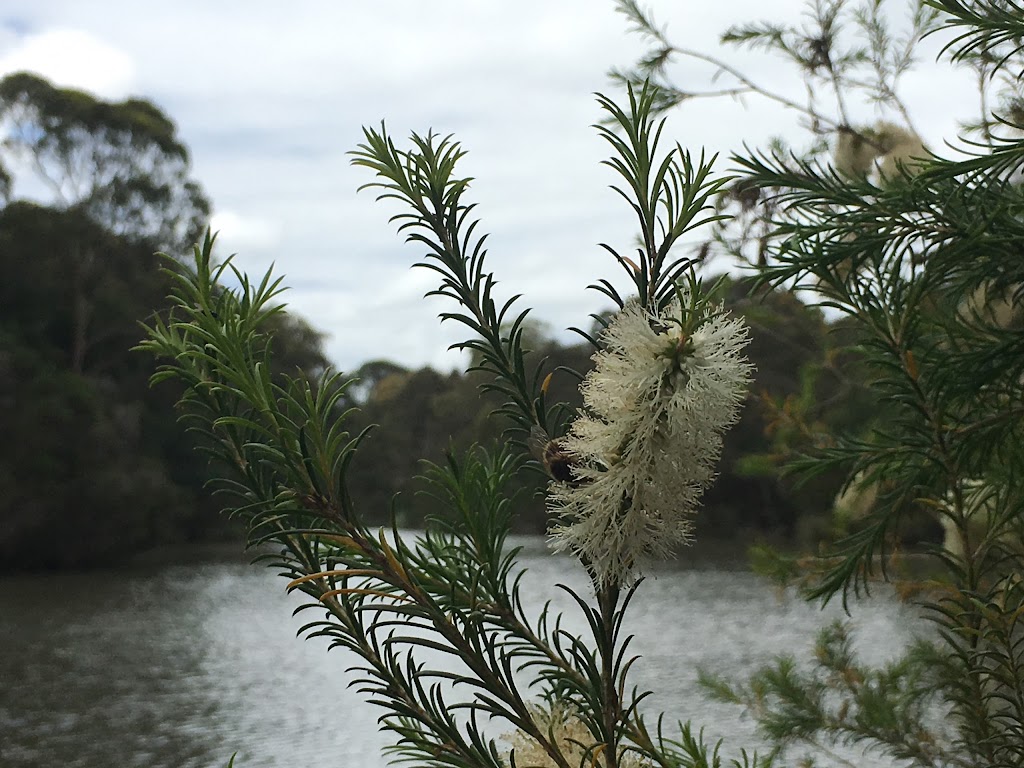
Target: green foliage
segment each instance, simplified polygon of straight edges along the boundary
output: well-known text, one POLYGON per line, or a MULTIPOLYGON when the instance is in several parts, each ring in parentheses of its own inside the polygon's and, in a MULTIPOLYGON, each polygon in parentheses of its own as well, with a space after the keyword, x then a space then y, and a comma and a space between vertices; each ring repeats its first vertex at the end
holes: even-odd
POLYGON ((0 552, 5 568, 51 568, 90 564, 94 558, 111 559, 128 554, 134 547, 162 536, 161 522, 187 500, 181 490, 170 483, 158 458, 140 445, 139 402, 113 402, 98 382, 81 376, 54 363, 9 333, 0 329, 0 415, 7 438, 0 449, 0 469, 4 491, 0 499, 0 552))
POLYGON ((801 765, 813 765, 813 754, 824 754, 831 761, 854 764, 832 752, 837 745, 868 747, 912 766, 967 765, 961 761, 950 762, 951 740, 922 728, 921 723, 937 719, 947 693, 943 669, 947 662, 939 650, 931 643, 917 642, 899 659, 877 669, 863 665, 854 654, 848 626, 837 622, 824 628, 817 636, 811 666, 800 665, 793 656, 783 656, 739 686, 721 678, 702 673, 700 683, 715 699, 744 706, 755 718, 759 730, 773 746, 771 754, 775 760, 801 750, 807 750, 801 765))
MULTIPOLYGON (((721 766, 724 760, 686 725, 674 737, 659 727, 652 733, 638 707, 648 693, 629 688, 628 673, 636 658, 629 655, 624 612, 638 585, 595 580, 592 601, 570 592, 587 626, 583 636, 569 633, 554 614, 526 617, 519 596, 520 572, 506 544, 515 492, 508 486, 526 460, 507 444, 495 453, 472 447, 428 468, 424 481, 439 505, 424 534, 411 542, 396 527, 373 534, 351 491, 351 479, 367 433, 350 428, 356 417, 346 409, 348 383, 338 374, 272 376, 269 328, 280 315, 280 281, 269 274, 255 284, 226 261, 217 267, 212 260, 213 240, 208 236, 189 267, 169 258, 173 309, 169 319, 155 318, 141 347, 164 360, 153 380, 184 382, 183 417, 222 472, 218 486, 232 514, 247 525, 249 545, 311 600, 299 610, 313 614, 301 631, 350 650, 361 659, 359 689, 384 711, 380 723, 395 735, 394 757, 427 766, 500 766, 543 762, 564 768, 596 763, 606 766, 721 766), (520 751, 509 754, 482 726, 505 727, 520 751), (226 274, 239 289, 222 288, 226 274)), ((501 414, 521 430, 560 424, 566 406, 548 402, 550 380, 524 347, 526 312, 512 312, 513 299, 499 306, 493 294, 494 278, 485 271, 483 237, 477 236, 472 204, 462 200, 469 181, 455 172, 462 150, 449 139, 413 135, 411 151, 399 150, 384 131, 369 131, 353 162, 377 173, 376 189, 406 208, 394 218, 410 240, 428 249, 422 265, 440 275, 439 293, 457 304, 441 317, 465 324, 472 336, 458 345, 475 353, 477 385, 502 399, 501 414)), ((703 213, 711 183, 704 163, 696 174, 678 148, 665 163, 639 162, 631 146, 614 142, 623 175, 642 223, 649 213, 666 224, 659 236, 673 240, 703 213)), ((618 260, 648 288, 645 301, 656 304, 680 267, 656 237, 640 255, 642 267, 618 260)), ((651 122, 647 91, 630 98, 630 113, 615 113, 651 158, 658 130, 651 122)), ((383 390, 399 398, 416 375, 375 363, 369 369, 377 384, 359 398, 370 408, 383 390)), ((767 765, 745 754, 732 765, 767 765)))
MULTIPOLYGON (((626 271, 634 284, 641 306, 662 309, 675 297, 678 283, 692 266, 692 260, 669 256, 673 247, 685 233, 722 218, 713 212, 710 202, 729 179, 710 175, 714 158, 707 160, 703 157, 695 164, 689 152, 678 145, 661 156, 658 145, 664 123, 655 124, 653 116, 658 90, 645 86, 639 93, 629 90, 631 115, 624 111, 607 98, 599 97, 599 103, 608 114, 610 127, 598 125, 598 131, 614 150, 612 158, 603 162, 618 173, 626 183, 626 189, 616 186, 611 187, 630 204, 638 216, 642 243, 635 262, 619 254, 608 245, 602 245, 626 271)), ((625 301, 607 280, 600 280, 594 287, 612 299, 618 308, 624 307, 625 301)))
MULTIPOLYGON (((372 510, 387 510, 398 493, 394 510, 404 525, 420 526, 425 518, 439 511, 437 500, 427 493, 420 475, 423 461, 443 462, 447 453, 460 455, 474 444, 496 444, 511 423, 493 416, 503 403, 495 392, 480 393, 478 389, 492 378, 483 372, 441 374, 428 368, 412 371, 377 360, 361 367, 353 374, 359 410, 350 417, 354 429, 373 425, 373 436, 363 444, 354 460, 354 470, 349 482, 350 491, 371 518, 384 520, 371 514, 372 510)), ((564 347, 538 337, 530 343, 537 350, 523 353, 526 366, 533 368, 542 360, 555 371, 547 387, 547 396, 575 408, 580 404, 574 376, 560 372, 564 368, 585 371, 590 365, 591 348, 582 346, 564 347)), ((544 532, 547 519, 543 501, 539 496, 547 475, 536 472, 522 473, 510 481, 510 487, 523 490, 512 524, 518 531, 544 532)))
POLYGON ((820 440, 819 436, 844 419, 862 419, 858 377, 835 360, 835 335, 820 313, 803 305, 788 291, 755 286, 749 277, 730 281, 724 304, 743 316, 752 331, 747 355, 757 368, 751 393, 738 425, 726 435, 719 479, 704 499, 708 513, 697 520, 698 534, 717 538, 738 537, 748 543, 750 538, 769 538, 786 547, 814 547, 828 532, 827 512, 841 481, 840 475, 825 475, 816 482, 799 485, 781 471, 798 447, 820 440))
MULTIPOLYGON (((4 308, 4 323, 15 328, 25 341, 42 349, 63 350, 67 355, 63 362, 75 372, 109 376, 113 367, 121 368, 123 377, 143 364, 126 353, 138 335, 136 323, 162 304, 166 284, 157 271, 157 260, 148 248, 109 232, 79 210, 60 210, 16 200, 0 210, 0 246, 7 278, 0 288, 0 301, 4 308)), ((136 381, 145 381, 145 374, 136 373, 136 381)))
MULTIPOLYGON (((1024 283, 1020 255, 1024 150, 1020 127, 1024 19, 1016 2, 936 2, 911 3, 912 18, 901 44, 877 3, 810 3, 810 28, 756 23, 729 32, 726 41, 755 45, 792 60, 805 82, 821 81, 834 87, 834 109, 827 111, 813 99, 801 108, 818 139, 808 152, 797 155, 779 147, 734 156, 742 177, 722 209, 738 205, 749 220, 735 242, 722 235, 717 241, 758 267, 762 283, 804 292, 821 306, 842 315, 842 342, 856 357, 877 407, 875 416, 820 439, 787 436, 783 443, 802 445, 804 456, 791 466, 806 478, 842 471, 849 492, 868 500, 858 518, 844 521, 849 534, 821 557, 804 561, 809 597, 825 600, 864 591, 879 572, 884 576, 908 529, 928 517, 941 523, 946 541, 928 549, 930 579, 916 597, 938 626, 940 640, 930 658, 917 648, 903 661, 912 682, 924 667, 955 729, 944 740, 928 729, 919 694, 887 676, 892 670, 858 671, 855 678, 873 681, 868 699, 841 676, 802 677, 789 661, 765 671, 744 688, 716 687, 749 707, 780 748, 797 739, 820 750, 827 742, 865 741, 918 765, 1013 766, 1024 760, 1024 708, 1020 703, 1024 649, 1018 618, 1024 605, 1018 584, 1024 563, 1024 507, 1019 480, 1024 460, 1021 287, 1024 283), (982 108, 979 141, 951 160, 925 152, 897 95, 898 79, 912 66, 911 42, 952 30, 944 51, 951 62, 977 71, 982 108), (866 96, 883 104, 901 125, 851 126, 846 100, 866 96), (843 27, 868 31, 862 54, 842 45, 843 27), (828 699, 841 692, 848 710, 830 713, 828 699), (872 81, 856 76, 862 64, 876 71, 872 81), (750 258, 750 232, 760 233, 755 258, 750 258), (993 97, 1000 106, 989 115, 993 97)), ((819 661, 827 672, 857 668, 832 640, 819 647, 819 661)), ((801 397, 789 409, 794 427, 808 424, 810 397, 801 397)), ((793 575, 793 564, 762 555, 763 566, 780 576, 793 575)), ((747 91, 782 101, 741 76, 747 91)), ((804 393, 814 392, 815 369, 806 370, 804 393)), ((671 46, 662 32, 658 45, 671 46)))
MULTIPOLYGON (((850 543, 853 560, 863 559, 883 545, 885 534, 911 501, 926 496, 938 509, 945 506, 947 493, 963 496, 963 484, 998 473, 1018 471, 1021 422, 1013 404, 1020 400, 1019 331, 1001 327, 985 313, 999 291, 1021 283, 1020 263, 1007 256, 1006 245, 1019 235, 1019 189, 1002 178, 1009 151, 1021 152, 1019 141, 990 156, 995 170, 985 173, 978 158, 963 162, 937 162, 904 184, 881 188, 842 181, 825 169, 776 157, 737 158, 756 182, 783 186, 787 217, 776 224, 781 241, 774 263, 764 271, 766 281, 797 281, 797 287, 813 287, 831 307, 847 313, 857 324, 859 346, 876 374, 875 387, 891 414, 886 428, 876 429, 870 438, 846 438, 822 454, 826 464, 840 463, 854 473, 883 476, 892 482, 869 533, 850 543)), ((845 585, 856 570, 846 565, 825 588, 828 594, 845 585)))
POLYGON ((493 295, 494 277, 484 270, 486 235, 475 234, 479 222, 472 218, 474 206, 462 204, 462 197, 472 179, 453 177, 455 165, 465 153, 450 137, 412 135, 414 150, 410 152, 398 150, 382 125, 381 131, 365 130, 366 143, 353 152, 353 164, 369 168, 381 179, 362 188, 381 189, 378 199, 394 199, 409 207, 409 211, 391 217, 407 240, 428 248, 425 260, 417 264, 441 275, 441 286, 430 294, 449 298, 468 311, 464 313, 445 313, 441 319, 463 323, 473 336, 457 346, 479 356, 476 369, 490 376, 484 391, 494 391, 509 403, 500 410, 525 434, 535 425, 551 432, 563 414, 548 411, 541 387, 544 368, 527 369, 522 344, 523 326, 529 311, 512 312, 517 296, 498 306, 493 295))
POLYGON ((981 0, 969 4, 954 0, 929 0, 927 4, 945 13, 944 23, 957 32, 958 36, 948 44, 954 59, 961 60, 979 56, 993 59, 1003 65, 1021 52, 1021 37, 1020 20, 1024 7, 1011 0, 981 0))
POLYGON ((326 373, 313 383, 301 376, 275 380, 268 374, 269 346, 265 323, 279 313, 280 282, 267 276, 256 286, 229 264, 211 265, 212 239, 197 251, 194 272, 176 265, 175 316, 170 322, 156 321, 142 347, 172 362, 162 365, 154 380, 180 378, 189 383, 183 402, 188 426, 199 433, 225 472, 220 488, 234 514, 246 521, 249 545, 265 548, 260 558, 292 580, 289 585, 313 599, 300 610, 325 611, 326 619, 312 619, 301 631, 354 651, 365 664, 358 685, 370 701, 388 709, 381 722, 396 735, 395 756, 429 765, 504 766, 500 748, 480 730, 483 719, 500 719, 534 739, 560 767, 570 765, 538 724, 524 694, 555 696, 575 704, 594 737, 623 742, 663 765, 713 765, 704 743, 685 729, 680 740, 649 733, 636 709, 640 693, 618 700, 630 662, 620 635, 625 605, 592 607, 576 598, 595 635, 612 644, 594 651, 547 613, 532 621, 523 612, 514 550, 506 549, 512 503, 504 488, 523 460, 504 452, 492 455, 477 448, 430 469, 425 479, 446 512, 433 520, 426 534, 409 543, 396 529, 374 535, 363 523, 348 494, 347 479, 352 458, 363 437, 345 430, 348 414, 337 411, 346 386, 337 374, 326 373), (228 269, 242 287, 236 292, 217 288, 228 269), (600 714, 621 705, 624 712, 609 722, 600 714), (516 671, 529 669, 530 681, 524 683, 516 671))

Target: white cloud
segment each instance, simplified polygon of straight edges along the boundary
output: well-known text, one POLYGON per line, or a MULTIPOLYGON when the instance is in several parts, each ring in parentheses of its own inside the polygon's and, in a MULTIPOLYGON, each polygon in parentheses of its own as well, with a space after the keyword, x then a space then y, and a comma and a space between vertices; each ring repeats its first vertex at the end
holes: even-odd
POLYGON ((210 224, 213 231, 218 234, 218 243, 224 249, 230 252, 243 252, 251 250, 265 251, 274 249, 280 245, 282 238, 280 223, 254 215, 245 215, 229 210, 222 210, 212 216, 210 224))
POLYGON ((56 85, 86 90, 106 98, 123 98, 134 85, 134 66, 130 56, 90 33, 80 29, 59 28, 25 36, 17 40, 14 45, 0 56, 0 76, 23 70, 35 72, 47 78, 56 85))

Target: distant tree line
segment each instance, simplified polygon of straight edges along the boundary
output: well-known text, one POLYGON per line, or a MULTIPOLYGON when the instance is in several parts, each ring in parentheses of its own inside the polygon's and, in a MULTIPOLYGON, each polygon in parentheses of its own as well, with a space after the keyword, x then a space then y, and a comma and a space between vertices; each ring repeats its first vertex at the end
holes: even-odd
MULTIPOLYGON (((18 73, 0 80, 0 129, 5 137, 0 162, 0 269, 0 419, 5 439, 0 442, 0 570, 72 567, 108 563, 144 544, 182 543, 220 538, 230 529, 203 485, 211 475, 204 456, 176 422, 171 407, 180 394, 173 385, 147 386, 153 368, 147 357, 133 353, 142 321, 167 309, 168 280, 155 253, 185 254, 206 227, 211 204, 191 176, 189 154, 173 123, 155 105, 137 98, 111 104, 79 91, 59 88, 32 74, 18 73), (14 197, 24 187, 50 190, 47 204, 14 197)), ((707 495, 697 526, 701 537, 744 543, 759 537, 803 545, 831 535, 831 505, 841 477, 825 475, 799 489, 779 473, 780 465, 813 434, 865 420, 875 406, 866 401, 854 352, 842 346, 842 333, 783 290, 755 293, 744 279, 729 281, 725 305, 746 317, 754 332, 748 355, 758 368, 751 399, 726 441, 719 479, 707 495)), ((371 361, 352 372, 353 384, 341 406, 359 408, 349 417, 353 433, 375 424, 356 457, 351 490, 366 517, 385 523, 393 513, 402 524, 420 525, 435 508, 417 479, 426 461, 442 462, 447 450, 506 439, 504 425, 492 417, 499 400, 480 390, 482 374, 410 370, 390 361, 371 361)), ((276 371, 316 373, 327 366, 319 334, 298 317, 285 315, 270 335, 276 371)), ((591 350, 586 344, 560 344, 531 328, 533 356, 557 369, 550 383, 551 397, 578 405, 577 381, 563 369, 587 372, 591 350)), ((540 491, 546 480, 538 466, 521 477, 519 530, 540 533, 546 526, 540 491)), ((911 536, 933 535, 924 528, 911 536)))
MULTIPOLYGON (((832 504, 843 479, 839 473, 822 475, 799 486, 781 471, 785 463, 835 429, 868 425, 880 415, 864 384, 868 373, 858 365, 858 352, 850 346, 842 323, 829 322, 819 311, 809 309, 786 290, 754 289, 747 278, 725 280, 724 306, 744 316, 753 331, 747 354, 758 370, 739 423, 727 433, 717 480, 705 496, 696 527, 702 542, 714 539, 739 551, 758 539, 789 548, 813 546, 846 531, 836 530, 832 504)), ((370 517, 394 513, 402 524, 420 525, 436 509, 424 483, 416 479, 426 461, 441 463, 449 450, 456 453, 474 443, 487 443, 507 439, 506 425, 491 417, 500 404, 499 396, 480 391, 482 373, 439 373, 429 368, 410 370, 389 361, 370 361, 354 372, 353 404, 360 409, 350 417, 354 430, 374 425, 355 458, 350 483, 352 493, 370 517)), ((545 337, 535 328, 531 340, 535 362, 545 359, 555 373, 550 383, 552 398, 579 405, 575 379, 564 368, 584 373, 590 368, 590 344, 564 345, 545 337)), ((547 521, 540 492, 547 479, 538 467, 522 476, 518 526, 523 532, 543 533, 547 521)), ((903 530, 906 543, 942 538, 931 517, 922 514, 903 530)))

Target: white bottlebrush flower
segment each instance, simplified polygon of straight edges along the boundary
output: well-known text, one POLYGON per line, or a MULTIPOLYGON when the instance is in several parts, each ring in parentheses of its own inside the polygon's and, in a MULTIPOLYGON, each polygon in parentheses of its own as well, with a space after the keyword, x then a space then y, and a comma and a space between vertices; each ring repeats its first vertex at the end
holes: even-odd
MULTIPOLYGON (((540 731, 550 740, 571 766, 590 766, 603 765, 604 761, 599 758, 600 750, 588 728, 572 707, 556 703, 549 706, 531 706, 531 714, 540 731)), ((556 768, 557 762, 532 738, 521 730, 504 737, 511 745, 517 768, 556 768)), ((646 768, 651 764, 632 751, 623 751, 618 763, 621 768, 646 768)))
POLYGON ((713 478, 724 430, 736 421, 753 369, 741 352, 749 341, 746 324, 705 303, 695 286, 681 295, 657 317, 637 304, 628 304, 603 333, 604 349, 594 355, 595 366, 581 386, 585 406, 562 442, 565 450, 574 457, 573 482, 552 482, 549 502, 558 519, 551 532, 554 548, 576 552, 600 582, 620 582, 632 576, 643 559, 668 555, 676 545, 688 542, 699 497, 713 478))

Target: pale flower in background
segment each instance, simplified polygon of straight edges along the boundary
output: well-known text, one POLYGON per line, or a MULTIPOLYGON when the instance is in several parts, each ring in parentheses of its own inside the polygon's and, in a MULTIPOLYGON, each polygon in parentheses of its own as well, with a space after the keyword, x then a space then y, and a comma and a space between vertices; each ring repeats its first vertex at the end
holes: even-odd
POLYGON ((594 355, 595 366, 581 385, 585 405, 562 444, 574 458, 574 482, 552 482, 549 502, 558 519, 551 532, 554 548, 576 552, 601 582, 618 582, 632 577, 643 559, 668 555, 678 545, 688 542, 700 496, 713 477, 725 429, 736 421, 753 369, 741 352, 749 340, 746 324, 707 304, 695 283, 657 316, 635 303, 626 306, 603 333, 604 349, 594 355))
POLYGON ((840 130, 836 142, 834 161, 836 170, 843 175, 855 179, 871 177, 874 182, 882 186, 903 178, 905 173, 913 174, 922 168, 928 157, 928 151, 920 136, 912 130, 886 121, 881 121, 872 127, 864 127, 856 131, 849 129, 840 130))
MULTIPOLYGON (((564 758, 573 766, 584 766, 603 765, 600 755, 600 748, 587 727, 572 707, 557 703, 541 706, 531 706, 531 713, 535 722, 541 731, 550 738, 564 758)), ((516 768, 557 768, 557 763, 540 745, 524 732, 517 731, 504 737, 511 745, 516 768)), ((618 762, 619 768, 646 768, 651 764, 632 751, 623 751, 618 762)))

